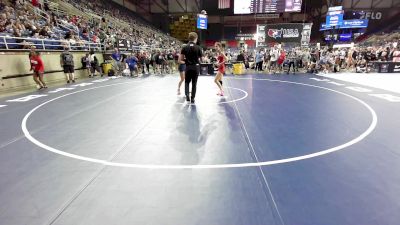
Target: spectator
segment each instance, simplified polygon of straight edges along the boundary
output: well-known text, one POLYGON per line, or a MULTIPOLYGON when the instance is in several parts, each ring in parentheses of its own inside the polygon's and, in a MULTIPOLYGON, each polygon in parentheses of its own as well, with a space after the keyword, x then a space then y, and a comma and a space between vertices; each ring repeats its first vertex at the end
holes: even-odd
POLYGON ((124 70, 122 63, 122 56, 117 47, 116 49, 115 47, 114 52, 111 57, 112 57, 113 61, 113 66, 116 73, 116 76, 121 76, 122 74, 123 68, 124 70))
POLYGON ((126 62, 128 66, 130 72, 130 76, 133 77, 138 77, 138 58, 132 54, 127 58, 126 62))
POLYGON ((174 51, 172 50, 171 49, 167 55, 168 62, 168 66, 170 70, 171 73, 174 73, 175 69, 175 62, 174 51))
POLYGON ((40 0, 32 0, 31 2, 34 7, 39 7, 40 6, 39 1, 40 0))
POLYGON ((263 59, 263 52, 261 48, 258 53, 257 51, 256 58, 256 63, 255 70, 258 71, 262 71, 263 59))
POLYGON ((289 52, 288 57, 288 65, 289 63, 287 73, 288 75, 290 72, 291 67, 293 67, 293 74, 295 74, 296 70, 296 60, 297 56, 295 50, 294 52, 293 50, 289 52))
POLYGON ((237 57, 237 62, 239 62, 244 63, 245 61, 244 52, 242 51, 240 51, 239 55, 237 57))
MULTIPOLYGON (((90 78, 95 76, 95 72, 97 71, 99 72, 98 68, 99 64, 97 57, 96 58, 95 54, 93 50, 91 50, 89 55, 90 69, 91 75, 89 75, 90 78)), ((103 76, 102 74, 101 76, 103 76)))
POLYGON ((90 61, 90 57, 89 53, 85 53, 87 54, 81 58, 82 67, 87 73, 89 77, 91 76, 90 69, 91 68, 90 61))
POLYGON ((270 54, 271 58, 270 59, 270 71, 273 73, 275 73, 278 66, 277 63, 277 61, 279 57, 279 52, 276 46, 275 46, 271 49, 270 54))
POLYGON ((33 76, 35 83, 39 86, 39 90, 47 87, 43 79, 44 69, 44 65, 39 53, 37 52, 36 51, 34 47, 31 50, 29 58, 30 60, 31 69, 29 70, 33 71, 33 76))
POLYGON ((393 62, 400 62, 400 46, 397 46, 394 51, 393 54, 393 62))
POLYGON ((69 47, 65 47, 63 53, 61 53, 60 58, 60 63, 63 68, 67 81, 67 83, 71 83, 69 82, 75 83, 74 66, 74 60, 73 56, 69 51, 69 47))

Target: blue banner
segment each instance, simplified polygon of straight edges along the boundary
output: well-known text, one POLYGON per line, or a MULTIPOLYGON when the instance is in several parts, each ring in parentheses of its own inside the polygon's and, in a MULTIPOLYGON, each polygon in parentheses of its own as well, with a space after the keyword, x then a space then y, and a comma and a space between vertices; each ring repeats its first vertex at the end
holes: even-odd
POLYGON ((326 23, 322 23, 320 27, 320 31, 324 31, 332 29, 332 27, 327 26, 326 23))
POLYGON ((207 15, 199 14, 198 13, 197 20, 197 28, 200 29, 207 29, 208 19, 207 15))
POLYGON ((340 34, 339 36, 339 40, 343 42, 350 41, 351 41, 352 37, 352 34, 340 34))
MULTIPOLYGON (((368 20, 366 19, 354 19, 352 20, 343 20, 342 25, 337 26, 337 29, 344 29, 361 28, 367 28, 368 26, 368 20)), ((321 24, 320 31, 330 30, 333 29, 333 26, 329 26, 328 24, 321 24)))
POLYGON ((326 19, 326 25, 332 27, 337 27, 342 25, 343 21, 343 14, 338 14, 336 15, 327 16, 326 19))
POLYGON ((344 20, 342 25, 340 27, 341 29, 356 28, 367 28, 368 26, 368 19, 355 19, 353 20, 344 20))

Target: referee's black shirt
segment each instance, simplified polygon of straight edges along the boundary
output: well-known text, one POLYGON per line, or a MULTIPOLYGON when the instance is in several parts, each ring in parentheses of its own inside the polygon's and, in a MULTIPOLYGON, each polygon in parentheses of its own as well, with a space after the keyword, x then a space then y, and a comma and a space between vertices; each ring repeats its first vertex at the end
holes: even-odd
POLYGON ((198 65, 200 64, 199 59, 200 58, 202 57, 202 50, 199 46, 192 42, 189 42, 186 46, 182 48, 181 53, 182 54, 185 56, 185 64, 188 66, 193 66, 198 65))

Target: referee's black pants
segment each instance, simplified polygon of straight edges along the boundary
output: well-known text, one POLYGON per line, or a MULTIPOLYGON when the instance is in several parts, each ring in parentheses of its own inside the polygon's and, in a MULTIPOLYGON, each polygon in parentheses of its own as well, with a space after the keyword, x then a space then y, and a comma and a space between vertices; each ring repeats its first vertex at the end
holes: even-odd
POLYGON ((190 96, 189 93, 189 86, 191 82, 192 84, 191 99, 195 99, 197 86, 197 82, 199 74, 199 68, 197 67, 192 68, 189 66, 187 66, 185 76, 185 94, 188 98, 190 96))

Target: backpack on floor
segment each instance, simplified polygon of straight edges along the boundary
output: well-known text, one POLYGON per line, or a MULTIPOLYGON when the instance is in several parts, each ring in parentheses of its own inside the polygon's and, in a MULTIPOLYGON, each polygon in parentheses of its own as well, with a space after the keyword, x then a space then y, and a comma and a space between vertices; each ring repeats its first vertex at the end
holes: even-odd
POLYGON ((115 76, 115 71, 112 69, 111 68, 108 72, 108 76, 115 76))

